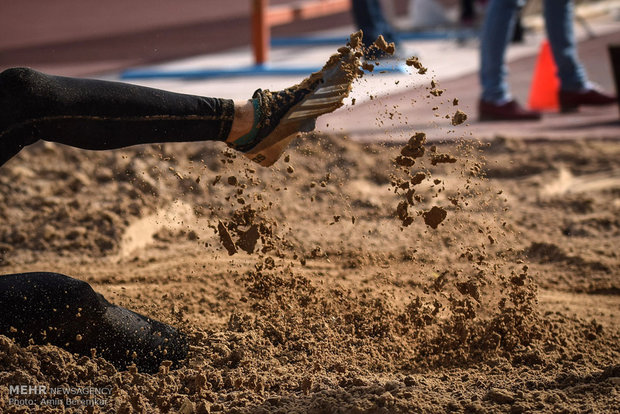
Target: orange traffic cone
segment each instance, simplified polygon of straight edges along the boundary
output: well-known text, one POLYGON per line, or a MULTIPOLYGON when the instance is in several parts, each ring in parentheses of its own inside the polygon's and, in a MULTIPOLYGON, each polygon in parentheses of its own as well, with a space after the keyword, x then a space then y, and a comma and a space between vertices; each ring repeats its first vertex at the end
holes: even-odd
POLYGON ((557 111, 559 108, 559 102, 558 95, 560 83, 557 74, 557 70, 549 43, 546 39, 542 44, 537 60, 533 78, 528 103, 531 110, 544 110, 557 111))

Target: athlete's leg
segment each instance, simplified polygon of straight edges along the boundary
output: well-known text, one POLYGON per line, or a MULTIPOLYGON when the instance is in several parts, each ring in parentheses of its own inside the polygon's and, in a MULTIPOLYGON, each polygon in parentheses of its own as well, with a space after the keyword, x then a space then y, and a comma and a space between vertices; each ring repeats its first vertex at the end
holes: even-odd
POLYGON ((233 101, 225 99, 204 97, 180 94, 123 83, 53 76, 25 68, 6 69, 0 76, 0 164, 5 162, 23 147, 42 139, 86 149, 98 150, 119 148, 138 144, 173 141, 226 140, 230 134, 234 113, 233 101))
POLYGON ((341 106, 350 89, 350 85, 357 72, 357 53, 349 48, 341 48, 338 55, 332 56, 321 72, 312 75, 299 85, 276 92, 258 90, 250 101, 235 102, 231 100, 182 94, 117 82, 72 78, 48 75, 26 68, 13 68, 0 73, 0 166, 26 146, 41 139, 92 150, 116 149, 138 144, 168 142, 183 142, 205 140, 226 141, 230 146, 243 152, 251 159, 266 166, 276 161, 285 146, 296 133, 313 129, 316 118, 341 106))
POLYGON ((176 364, 187 355, 187 339, 174 328, 110 303, 101 295, 93 291, 88 283, 57 273, 38 272, 0 276, 0 334, 10 337, 23 346, 30 344, 50 344, 61 347, 73 353, 90 356, 92 349, 121 370, 133 363, 143 372, 156 372, 163 360, 170 360, 176 364))

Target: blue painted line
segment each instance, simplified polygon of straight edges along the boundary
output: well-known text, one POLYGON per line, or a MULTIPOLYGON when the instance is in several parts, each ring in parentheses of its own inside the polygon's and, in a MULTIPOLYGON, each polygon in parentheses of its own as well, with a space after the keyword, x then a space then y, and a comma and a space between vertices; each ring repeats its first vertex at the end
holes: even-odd
POLYGON ((121 73, 121 79, 145 79, 168 78, 199 79, 227 77, 252 76, 265 76, 306 75, 318 71, 321 67, 281 67, 266 65, 252 65, 252 66, 232 68, 199 69, 181 70, 171 70, 147 68, 127 70, 121 73))
POLYGON ((417 32, 406 32, 400 34, 400 38, 404 40, 448 40, 470 38, 474 38, 478 36, 478 31, 470 29, 460 29, 458 30, 452 30, 417 32))
MULTIPOLYGON (((421 31, 413 32, 400 32, 399 37, 403 40, 445 40, 456 39, 473 38, 478 36, 478 31, 471 29, 458 29, 454 30, 421 31)), ((306 36, 302 37, 276 37, 272 38, 270 44, 274 47, 305 46, 340 45, 344 45, 349 38, 340 36, 328 37, 313 37, 306 36)))
MULTIPOLYGON (((281 67, 265 65, 252 65, 254 66, 236 68, 206 69, 176 70, 169 70, 148 68, 138 69, 130 69, 121 73, 120 78, 125 80, 136 79, 163 79, 170 78, 193 79, 202 79, 247 76, 288 76, 307 75, 320 70, 320 67, 281 67)), ((377 66, 374 71, 373 74, 392 73, 408 73, 407 65, 399 62, 395 64, 384 64, 385 66, 377 66)))

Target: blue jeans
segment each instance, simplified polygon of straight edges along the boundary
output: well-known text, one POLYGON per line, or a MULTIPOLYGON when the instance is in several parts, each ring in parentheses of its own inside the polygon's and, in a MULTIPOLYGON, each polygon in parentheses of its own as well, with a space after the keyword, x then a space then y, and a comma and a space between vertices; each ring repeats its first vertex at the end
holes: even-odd
POLYGON ((365 47, 370 47, 379 35, 383 35, 387 42, 394 42, 398 47, 399 41, 397 34, 385 18, 380 5, 379 0, 352 0, 352 8, 353 16, 356 24, 363 32, 363 43, 365 47))
MULTIPOLYGON (((480 81, 482 88, 482 99, 491 102, 497 102, 511 100, 511 95, 506 81, 507 73, 507 66, 505 62, 505 53, 513 32, 516 19, 516 12, 525 2, 521 0, 491 0, 488 6, 481 34, 481 56, 480 81)), ((587 87, 588 83, 584 68, 579 61, 577 55, 576 42, 573 30, 573 5, 571 0, 544 0, 544 15, 547 34, 557 68, 562 90, 569 91, 576 91, 587 87)))

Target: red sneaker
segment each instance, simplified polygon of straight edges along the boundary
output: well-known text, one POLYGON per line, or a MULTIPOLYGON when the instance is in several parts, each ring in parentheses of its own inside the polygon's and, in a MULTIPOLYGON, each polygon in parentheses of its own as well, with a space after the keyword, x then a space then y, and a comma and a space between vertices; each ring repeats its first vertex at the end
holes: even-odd
POLYGON ((479 121, 495 121, 499 120, 512 121, 520 121, 537 120, 541 119, 541 114, 535 111, 531 111, 523 108, 517 101, 513 100, 503 104, 497 104, 481 100, 479 102, 479 121))
POLYGON ((559 91, 559 97, 560 107, 562 113, 570 112, 574 112, 578 110, 579 106, 604 106, 613 104, 617 102, 617 97, 594 89, 590 89, 583 91, 559 91))

